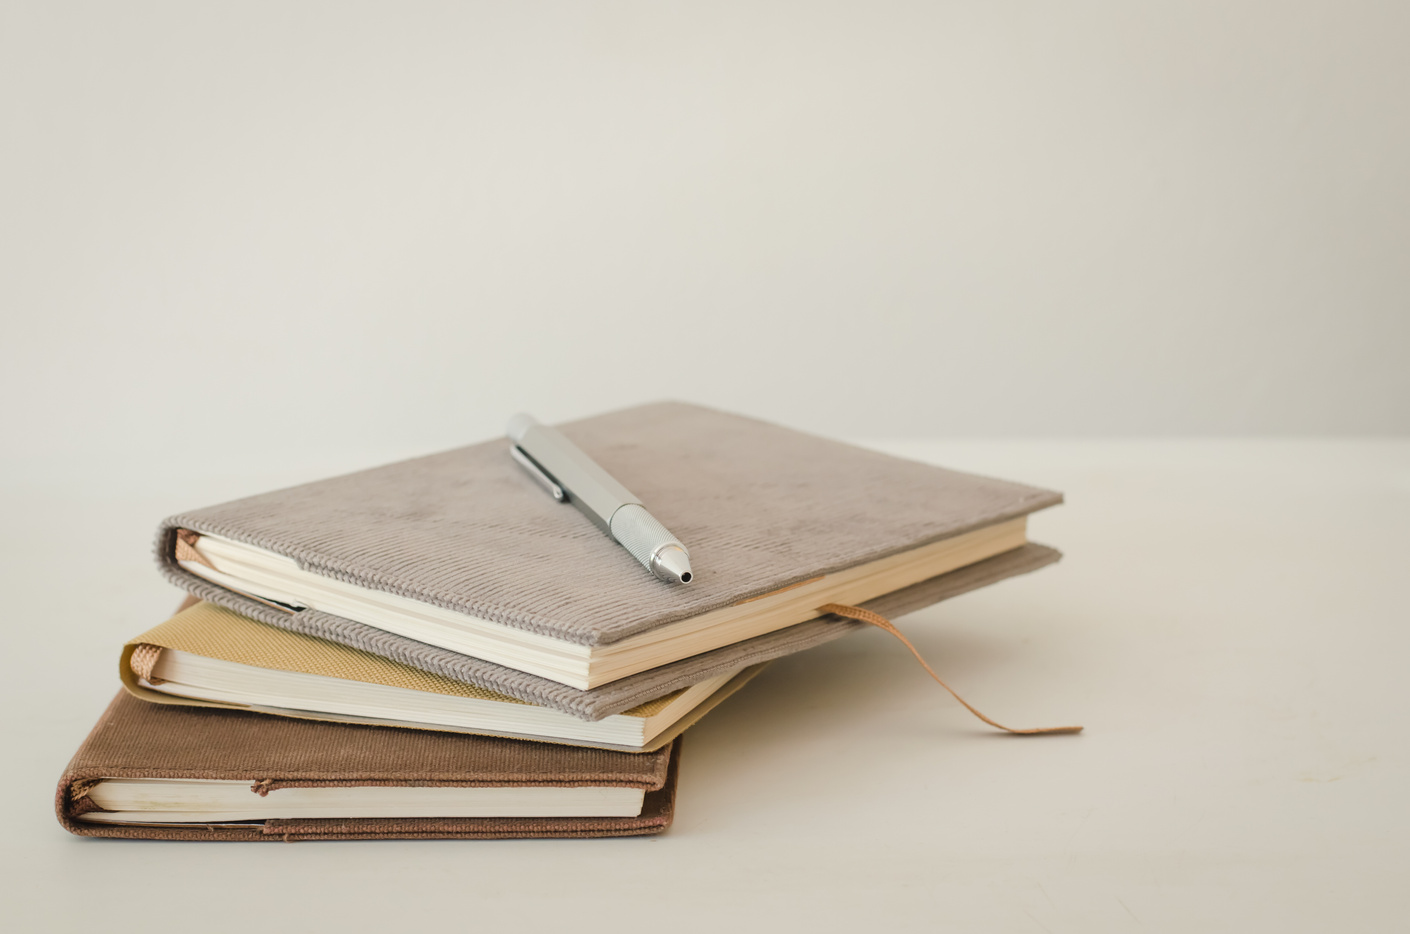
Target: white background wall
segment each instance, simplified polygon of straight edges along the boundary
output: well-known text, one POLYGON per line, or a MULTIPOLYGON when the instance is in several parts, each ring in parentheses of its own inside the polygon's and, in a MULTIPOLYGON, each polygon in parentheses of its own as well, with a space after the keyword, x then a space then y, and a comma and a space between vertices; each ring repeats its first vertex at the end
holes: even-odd
POLYGON ((688 398, 847 438, 1410 433, 1410 105, 1410 7, 1395 2, 1015 3, 22 3, 0 3, 0 291, 4 448, 16 471, 140 466, 178 437, 195 453, 269 454, 302 449, 426 451, 490 437, 520 407, 554 421, 662 396, 688 398))

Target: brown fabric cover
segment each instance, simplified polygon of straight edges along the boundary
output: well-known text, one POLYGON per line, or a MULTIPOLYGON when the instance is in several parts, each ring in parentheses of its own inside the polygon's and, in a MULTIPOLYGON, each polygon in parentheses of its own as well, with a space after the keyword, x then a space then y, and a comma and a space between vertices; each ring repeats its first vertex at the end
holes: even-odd
POLYGON ((619 836, 659 832, 669 825, 672 814, 678 743, 654 753, 636 754, 455 734, 324 723, 221 710, 180 708, 148 704, 119 692, 72 760, 59 781, 55 805, 60 823, 74 834, 105 837, 206 840, 242 840, 564 836, 619 836), (458 818, 436 819, 272 820, 254 825, 197 827, 110 825, 79 821, 77 815, 91 808, 84 796, 92 782, 101 778, 157 778, 246 780, 261 787, 403 785, 433 786, 608 785, 646 789, 644 813, 634 818, 458 818))

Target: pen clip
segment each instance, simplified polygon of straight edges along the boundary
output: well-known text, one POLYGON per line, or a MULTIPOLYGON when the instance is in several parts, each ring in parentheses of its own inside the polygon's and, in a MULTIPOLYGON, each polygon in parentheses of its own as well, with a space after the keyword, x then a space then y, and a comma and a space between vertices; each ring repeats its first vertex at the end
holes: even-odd
POLYGON ((565 502, 569 499, 567 491, 559 484, 525 452, 518 446, 511 446, 511 455, 516 462, 558 502, 565 502))

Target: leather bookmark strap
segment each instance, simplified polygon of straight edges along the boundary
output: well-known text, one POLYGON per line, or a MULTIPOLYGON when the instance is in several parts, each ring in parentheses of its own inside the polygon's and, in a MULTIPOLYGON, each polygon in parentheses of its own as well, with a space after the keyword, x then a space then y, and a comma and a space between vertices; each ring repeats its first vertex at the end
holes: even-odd
POLYGON ((830 603, 817 608, 820 613, 834 615, 866 623, 890 633, 905 645, 934 680, 975 716, 987 724, 1012 734, 1025 735, 1076 733, 1083 731, 1083 726, 1069 726, 1029 729, 1016 729, 1005 726, 989 718, 968 703, 942 680, 925 660, 911 642, 887 619, 879 614, 859 607, 830 603))
POLYGON ((212 570, 219 570, 196 548, 200 538, 200 534, 184 528, 176 530, 176 535, 174 541, 174 557, 179 562, 192 562, 200 564, 212 570))
POLYGON ((129 666, 135 675, 153 685, 165 683, 165 679, 155 676, 154 671, 158 660, 163 650, 161 646, 145 643, 135 646, 129 660, 129 666))

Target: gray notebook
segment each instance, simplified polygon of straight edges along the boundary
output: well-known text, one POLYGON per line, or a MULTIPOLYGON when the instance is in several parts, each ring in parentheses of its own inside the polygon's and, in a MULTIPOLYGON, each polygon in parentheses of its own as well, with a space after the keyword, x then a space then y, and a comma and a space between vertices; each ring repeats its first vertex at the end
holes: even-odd
POLYGON ((325 638, 593 720, 713 675, 817 644, 855 627, 810 610, 827 602, 860 603, 893 614, 1048 564, 1057 552, 1027 542, 1022 517, 1062 500, 1058 493, 899 459, 732 414, 681 403, 660 402, 559 426, 564 433, 638 496, 689 547, 696 578, 689 586, 663 584, 575 510, 551 500, 510 460, 508 440, 497 440, 173 516, 161 525, 156 552, 166 576, 190 592, 264 622, 325 638))

